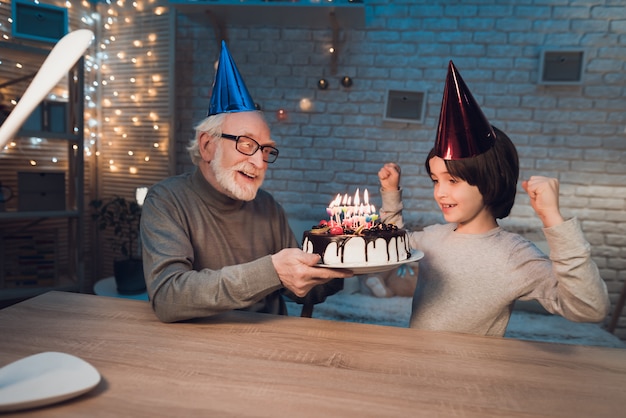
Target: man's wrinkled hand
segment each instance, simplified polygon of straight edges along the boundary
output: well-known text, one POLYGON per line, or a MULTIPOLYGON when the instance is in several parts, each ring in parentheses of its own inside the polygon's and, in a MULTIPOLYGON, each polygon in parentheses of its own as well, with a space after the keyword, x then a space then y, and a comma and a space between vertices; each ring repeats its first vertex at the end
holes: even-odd
POLYGON ((314 286, 325 283, 333 279, 340 278, 348 278, 354 276, 350 270, 338 269, 328 269, 314 266, 320 262, 320 256, 316 254, 311 254, 295 248, 289 248, 272 255, 272 261, 275 269, 284 287, 299 297, 304 297, 314 286))

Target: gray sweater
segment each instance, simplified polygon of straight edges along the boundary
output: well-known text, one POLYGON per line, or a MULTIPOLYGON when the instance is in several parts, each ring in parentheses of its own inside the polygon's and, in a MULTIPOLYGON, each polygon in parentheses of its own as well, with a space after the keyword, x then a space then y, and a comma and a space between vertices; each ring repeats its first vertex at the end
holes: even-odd
MULTIPOLYGON (((417 328, 498 336, 504 335, 515 300, 536 300, 548 311, 576 322, 601 322, 608 312, 610 305, 606 286, 590 256, 590 248, 576 219, 571 219, 558 226, 543 229, 550 251, 550 257, 546 256, 529 240, 498 227, 484 234, 462 234, 455 232, 456 224, 434 225, 409 233, 409 241, 412 248, 422 250, 425 255, 418 265, 418 279, 413 301, 410 327, 417 328)), ((380 218, 384 221, 403 227, 401 191, 395 192, 382 192, 383 202, 380 218)))
POLYGON ((271 255, 285 248, 298 246, 282 207, 266 192, 260 189, 254 201, 246 202, 232 199, 216 191, 204 178, 198 169, 193 174, 187 173, 166 179, 151 187, 144 203, 140 228, 143 249, 144 271, 150 300, 157 317, 165 323, 212 315, 226 310, 241 309, 278 314, 286 314, 286 308, 280 293, 282 286, 271 260, 271 255))

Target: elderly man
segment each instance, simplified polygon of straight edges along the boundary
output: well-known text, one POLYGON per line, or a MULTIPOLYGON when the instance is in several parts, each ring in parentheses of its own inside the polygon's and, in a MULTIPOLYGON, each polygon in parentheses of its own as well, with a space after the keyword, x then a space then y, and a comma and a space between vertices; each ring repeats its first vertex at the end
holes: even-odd
POLYGON ((209 116, 196 127, 196 135, 188 149, 193 163, 198 167, 192 172, 168 178, 150 188, 144 203, 141 225, 145 278, 153 309, 160 321, 171 322, 213 315, 226 310, 240 309, 277 314, 286 314, 286 307, 281 294, 285 291, 300 303, 316 304, 342 288, 342 281, 330 279, 351 277, 351 272, 316 268, 320 256, 300 251, 283 209, 270 194, 260 188, 269 164, 275 161, 279 153, 266 122, 255 106, 224 43, 222 49, 209 110, 209 116))

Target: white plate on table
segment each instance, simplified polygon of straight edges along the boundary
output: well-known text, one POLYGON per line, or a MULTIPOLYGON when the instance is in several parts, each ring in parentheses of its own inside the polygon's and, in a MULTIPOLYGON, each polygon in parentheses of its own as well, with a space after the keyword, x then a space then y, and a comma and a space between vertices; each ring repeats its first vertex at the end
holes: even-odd
POLYGON ((69 354, 57 352, 44 352, 23 358, 0 368, 0 412, 13 411, 43 406, 63 401, 83 394, 94 388, 101 380, 100 374, 93 366, 81 359, 69 354))
POLYGON ((396 267, 406 264, 418 261, 424 257, 424 253, 418 250, 413 250, 410 257, 408 259, 398 262, 393 263, 375 264, 348 263, 340 265, 317 264, 316 267, 319 267, 333 269, 344 269, 351 270, 355 275, 368 274, 386 271, 394 269, 396 267))

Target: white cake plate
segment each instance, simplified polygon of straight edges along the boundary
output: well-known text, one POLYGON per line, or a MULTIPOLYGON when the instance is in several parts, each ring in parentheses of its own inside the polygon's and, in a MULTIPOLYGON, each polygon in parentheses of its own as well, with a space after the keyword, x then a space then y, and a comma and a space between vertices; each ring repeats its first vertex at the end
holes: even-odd
POLYGON ((418 261, 424 257, 424 253, 418 250, 413 250, 410 257, 405 260, 393 263, 375 264, 348 263, 339 265, 335 264, 331 265, 321 263, 316 265, 316 267, 335 269, 340 269, 351 270, 356 275, 368 274, 381 272, 391 270, 401 265, 418 261))

